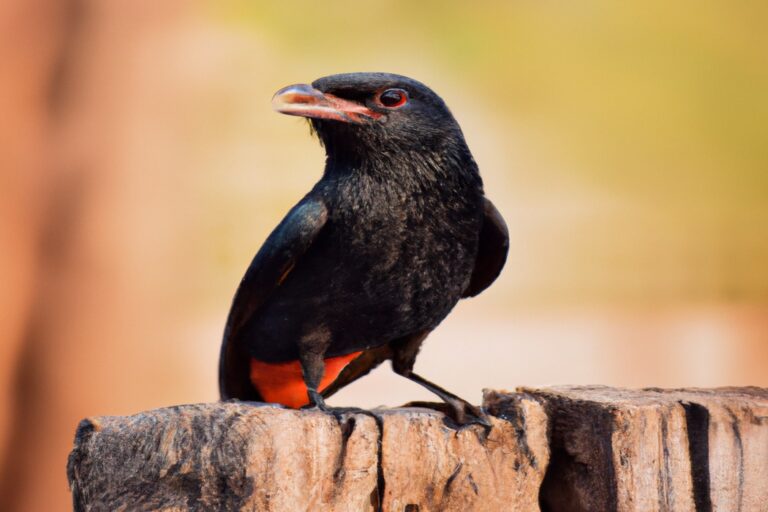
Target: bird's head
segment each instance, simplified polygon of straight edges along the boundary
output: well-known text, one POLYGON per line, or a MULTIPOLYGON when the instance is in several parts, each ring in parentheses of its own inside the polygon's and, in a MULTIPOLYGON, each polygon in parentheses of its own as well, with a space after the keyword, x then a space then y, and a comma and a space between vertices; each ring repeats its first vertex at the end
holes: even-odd
POLYGON ((391 157, 401 157, 414 154, 435 153, 449 154, 464 153, 471 159, 460 128, 442 99, 424 84, 403 76, 385 73, 350 73, 327 76, 316 80, 311 85, 303 84, 292 85, 279 90, 273 98, 273 108, 281 113, 309 118, 313 129, 318 135, 331 161, 377 159, 387 160, 391 157))

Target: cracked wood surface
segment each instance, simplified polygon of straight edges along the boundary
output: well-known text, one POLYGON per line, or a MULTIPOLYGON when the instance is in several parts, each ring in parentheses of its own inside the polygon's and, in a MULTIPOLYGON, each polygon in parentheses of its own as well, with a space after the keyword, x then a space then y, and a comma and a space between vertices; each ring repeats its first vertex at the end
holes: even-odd
POLYGON ((682 389, 659 389, 629 390, 594 386, 520 390, 536 396, 544 403, 552 423, 550 435, 551 463, 541 491, 543 509, 554 511, 591 512, 595 511, 680 512, 768 512, 768 390, 756 388, 682 389))
POLYGON ((252 403, 217 403, 164 408, 127 417, 86 418, 79 426, 67 469, 77 511, 125 510, 388 511, 539 511, 549 512, 610 511, 768 511, 768 389, 734 388, 711 390, 626 390, 601 387, 558 387, 520 390, 515 393, 486 391, 484 403, 492 425, 489 431, 480 426, 457 428, 438 411, 418 407, 345 412, 336 416, 316 411, 298 411, 252 403))
POLYGON ((317 411, 300 411, 246 403, 219 403, 165 408, 127 417, 106 417, 83 420, 77 431, 76 446, 70 457, 69 473, 76 510, 197 510, 360 511, 501 510, 535 510, 538 490, 547 463, 546 420, 542 406, 531 398, 508 399, 503 410, 513 420, 491 417, 492 427, 471 426, 458 429, 446 422, 441 412, 420 408, 404 408, 344 413, 338 417, 317 411))

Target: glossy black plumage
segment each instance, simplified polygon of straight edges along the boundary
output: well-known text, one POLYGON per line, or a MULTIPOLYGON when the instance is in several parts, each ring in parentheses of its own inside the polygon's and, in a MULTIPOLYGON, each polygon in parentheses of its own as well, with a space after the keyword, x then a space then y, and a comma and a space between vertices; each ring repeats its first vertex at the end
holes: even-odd
MULTIPOLYGON (((260 399, 248 380, 247 367, 249 357, 268 362, 300 360, 306 369, 324 358, 379 347, 369 363, 358 363, 360 376, 385 358, 397 358, 396 340, 421 338, 411 348, 413 359, 424 336, 441 322, 462 296, 474 296, 489 285, 500 272, 507 254, 507 233, 502 217, 485 197, 479 172, 457 123, 441 99, 423 84, 397 75, 378 73, 358 73, 321 78, 312 84, 318 92, 362 105, 372 113, 362 122, 347 122, 331 119, 311 119, 312 126, 328 152, 323 177, 271 234, 249 267, 236 294, 225 331, 220 368, 221 398, 260 399), (408 104, 391 112, 375 101, 378 94, 393 87, 408 92, 408 104)), ((347 374, 349 382, 359 376, 347 374)))

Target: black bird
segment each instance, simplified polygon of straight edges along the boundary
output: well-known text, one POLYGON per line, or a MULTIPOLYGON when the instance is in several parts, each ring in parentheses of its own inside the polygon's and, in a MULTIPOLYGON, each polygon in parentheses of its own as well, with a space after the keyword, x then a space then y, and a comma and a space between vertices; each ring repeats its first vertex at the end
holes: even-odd
POLYGON ((292 407, 310 405, 326 410, 324 399, 389 358, 395 372, 426 387, 446 402, 458 422, 483 421, 481 412, 472 405, 411 371, 423 339, 441 322, 461 298, 478 295, 496 279, 506 260, 509 236, 502 216, 485 196, 479 172, 458 124, 441 98, 426 86, 408 77, 384 73, 352 73, 322 77, 310 85, 300 84, 282 88, 272 99, 278 113, 307 117, 327 152, 324 174, 311 191, 293 208, 269 236, 246 271, 235 296, 225 330, 220 359, 220 398, 277 402, 292 407))

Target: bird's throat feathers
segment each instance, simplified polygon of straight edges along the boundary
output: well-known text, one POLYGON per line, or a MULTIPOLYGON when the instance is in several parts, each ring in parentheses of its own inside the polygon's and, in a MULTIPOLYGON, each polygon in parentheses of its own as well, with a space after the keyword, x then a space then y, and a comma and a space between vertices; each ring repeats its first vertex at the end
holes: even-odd
POLYGON ((421 137, 417 134, 403 138, 394 138, 385 134, 377 134, 377 127, 368 127, 365 134, 353 133, 359 127, 333 123, 340 126, 325 126, 332 123, 321 123, 313 122, 312 127, 326 151, 326 164, 324 174, 325 179, 343 179, 358 176, 380 181, 395 180, 402 188, 411 183, 416 185, 460 182, 482 189, 482 183, 477 166, 460 132, 446 136, 421 137))

